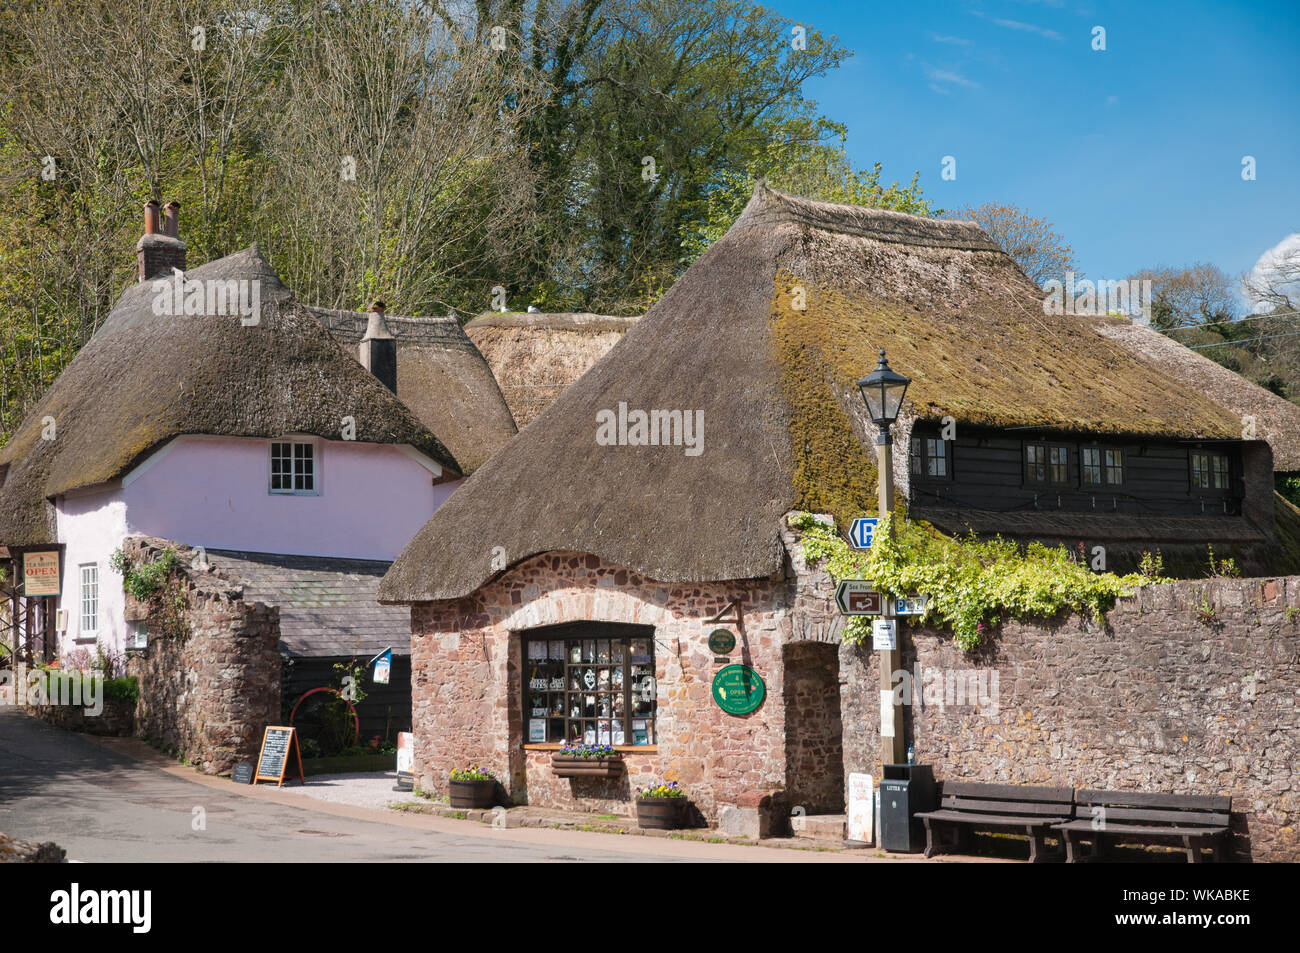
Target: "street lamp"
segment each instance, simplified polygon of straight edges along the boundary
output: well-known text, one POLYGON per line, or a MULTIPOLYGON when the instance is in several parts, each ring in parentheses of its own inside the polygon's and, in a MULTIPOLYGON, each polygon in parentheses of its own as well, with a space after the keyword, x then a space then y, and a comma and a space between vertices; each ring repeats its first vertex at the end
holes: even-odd
POLYGON ((877 368, 865 378, 857 382, 872 421, 878 425, 881 432, 877 442, 887 444, 892 442, 887 429, 896 421, 907 387, 912 381, 890 369, 882 347, 877 368))
MULTIPOLYGON (((890 369, 882 347, 877 368, 857 383, 871 419, 880 428, 876 439, 878 458, 878 515, 882 520, 893 512, 893 497, 892 437, 889 428, 896 421, 910 380, 890 369)), ((901 667, 901 633, 895 630, 896 649, 879 652, 881 703, 881 751, 882 765, 904 763, 903 709, 902 700, 895 691, 893 673, 901 667)), ((892 539, 893 529, 891 520, 887 531, 892 539)))

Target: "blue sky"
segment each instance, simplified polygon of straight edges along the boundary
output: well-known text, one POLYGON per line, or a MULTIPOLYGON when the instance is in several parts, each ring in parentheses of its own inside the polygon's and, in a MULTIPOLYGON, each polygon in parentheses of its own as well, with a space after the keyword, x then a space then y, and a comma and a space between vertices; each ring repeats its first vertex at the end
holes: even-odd
POLYGON ((1010 202, 1051 221, 1073 247, 1080 267, 1091 278, 1120 278, 1142 267, 1210 261, 1234 275, 1250 268, 1265 251, 1300 229, 1300 0, 1227 3, 1058 0, 1001 0, 977 3, 828 2, 824 0, 768 0, 784 16, 837 37, 855 54, 840 69, 806 86, 824 114, 849 126, 848 151, 857 166, 883 161, 886 180, 907 180, 918 169, 925 194, 947 209, 987 201, 1010 202), (957 159, 957 179, 943 182, 939 164, 947 154, 957 159), (1242 181, 1242 158, 1255 156, 1257 180, 1242 181), (1106 29, 1106 51, 1092 51, 1094 25, 1106 29))

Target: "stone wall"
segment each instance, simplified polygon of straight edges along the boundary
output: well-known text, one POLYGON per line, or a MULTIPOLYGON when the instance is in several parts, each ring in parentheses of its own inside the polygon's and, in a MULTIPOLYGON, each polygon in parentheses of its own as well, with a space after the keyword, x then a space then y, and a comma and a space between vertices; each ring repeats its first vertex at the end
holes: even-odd
POLYGON ((127 671, 140 679, 140 697, 135 716, 139 734, 171 750, 209 775, 227 771, 241 759, 256 759, 265 726, 280 722, 279 608, 243 600, 243 588, 214 570, 193 567, 194 552, 181 545, 158 539, 130 538, 122 548, 135 562, 154 560, 169 544, 178 550, 185 585, 187 633, 179 637, 165 632, 158 619, 149 615, 148 607, 127 598, 127 620, 148 628, 148 647, 130 654, 127 671))
MULTIPOLYGON (((1241 859, 1300 861, 1300 576, 1283 579, 1224 579, 1150 586, 1116 605, 1103 626, 1071 614, 1041 623, 1008 622, 992 635, 985 650, 970 656, 953 646, 950 634, 919 628, 905 628, 904 661, 917 690, 905 717, 907 741, 914 743, 917 762, 933 765, 936 778, 1233 797, 1234 850, 1241 859), (982 690, 994 704, 970 704, 982 690), (957 684, 965 686, 965 704, 958 704, 957 684)), ((869 648, 841 646, 845 771, 879 774, 879 683, 876 656, 869 648)))
POLYGON ((585 554, 550 553, 530 558, 465 599, 412 607, 412 681, 415 737, 415 771, 421 788, 428 793, 445 794, 450 770, 476 764, 495 772, 513 802, 620 814, 629 812, 636 788, 661 778, 680 782, 704 820, 715 824, 721 808, 752 794, 777 791, 787 787, 786 712, 783 647, 789 638, 790 578, 707 585, 660 583, 585 554), (614 783, 558 779, 551 775, 549 747, 524 745, 520 634, 542 626, 583 621, 654 625, 658 744, 653 752, 624 748, 627 776, 614 783), (733 630, 737 643, 729 661, 751 665, 765 681, 766 701, 748 717, 725 714, 712 700, 712 677, 722 666, 707 649, 707 633, 720 626, 733 630), (724 618, 740 622, 707 622, 734 602, 724 618))

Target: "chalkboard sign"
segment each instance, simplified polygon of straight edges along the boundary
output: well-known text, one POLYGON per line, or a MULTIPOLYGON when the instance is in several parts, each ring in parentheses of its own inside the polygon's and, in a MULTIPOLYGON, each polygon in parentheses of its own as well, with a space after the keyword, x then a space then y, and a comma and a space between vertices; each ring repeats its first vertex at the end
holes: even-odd
POLYGON ((252 783, 254 775, 252 762, 243 761, 234 766, 232 773, 232 780, 241 784, 248 784, 252 783))
POLYGON ((278 786, 282 786, 288 771, 292 771, 296 765, 297 776, 301 781, 305 781, 295 727, 269 726, 265 730, 264 737, 253 784, 259 781, 276 781, 278 786))

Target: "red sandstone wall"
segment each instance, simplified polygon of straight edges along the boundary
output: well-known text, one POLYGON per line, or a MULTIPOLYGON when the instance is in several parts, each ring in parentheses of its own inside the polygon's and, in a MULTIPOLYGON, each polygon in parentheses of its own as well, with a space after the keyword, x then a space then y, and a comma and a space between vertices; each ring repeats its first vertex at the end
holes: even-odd
MULTIPOLYGON (((1009 622, 994 634, 985 653, 974 658, 953 647, 950 634, 923 629, 906 629, 905 666, 949 672, 977 670, 998 675, 997 715, 987 716, 971 705, 914 704, 906 713, 907 739, 914 742, 917 761, 933 765, 936 778, 1157 792, 1233 796, 1236 853, 1259 860, 1300 862, 1300 579, 1225 579, 1147 587, 1109 612, 1107 628, 1072 615, 1041 623, 1009 622)), ((869 649, 841 646, 846 770, 879 774, 878 659, 869 649)))
POLYGON ((786 784, 785 711, 782 646, 788 637, 790 585, 786 579, 709 585, 659 583, 587 555, 554 552, 530 559, 463 601, 413 606, 412 673, 416 775, 423 791, 445 794, 449 771, 476 763, 498 774, 513 802, 608 813, 628 812, 637 787, 661 778, 680 782, 704 818, 715 822, 719 808, 750 792, 782 790, 786 784), (520 632, 541 626, 587 620, 654 625, 659 739, 657 754, 626 753, 627 776, 615 783, 557 779, 550 772, 548 751, 524 750, 519 668, 520 632), (718 668, 705 642, 714 625, 704 623, 734 600, 739 604, 742 620, 732 661, 752 665, 766 682, 766 702, 752 715, 740 717, 725 714, 712 700, 711 681, 718 668))

